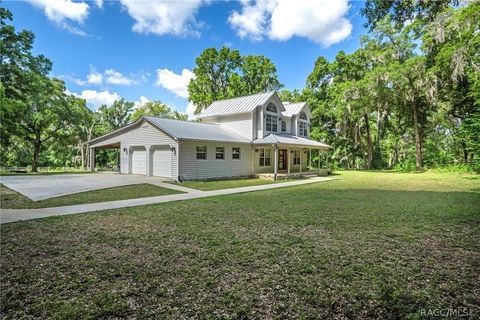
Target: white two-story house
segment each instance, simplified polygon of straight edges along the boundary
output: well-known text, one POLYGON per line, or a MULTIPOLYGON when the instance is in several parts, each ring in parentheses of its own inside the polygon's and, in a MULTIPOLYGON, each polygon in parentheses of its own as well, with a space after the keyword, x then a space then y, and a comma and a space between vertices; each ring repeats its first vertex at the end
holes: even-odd
POLYGON ((309 107, 305 102, 297 103, 289 103, 281 102, 276 92, 268 92, 254 95, 215 101, 199 115, 197 122, 175 120, 145 116, 122 128, 90 141, 90 165, 94 168, 96 148, 120 148, 120 174, 136 174, 166 177, 177 181, 199 179, 208 179, 271 173, 275 179, 279 173, 283 175, 304 172, 316 166, 312 159, 312 151, 316 154, 320 154, 332 147, 323 143, 310 139, 310 120, 312 116, 309 107))

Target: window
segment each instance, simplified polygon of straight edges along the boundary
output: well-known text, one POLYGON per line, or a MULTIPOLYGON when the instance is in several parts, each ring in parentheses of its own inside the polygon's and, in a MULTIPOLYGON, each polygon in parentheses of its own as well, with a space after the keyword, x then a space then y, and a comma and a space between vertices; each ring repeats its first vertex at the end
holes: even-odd
POLYGON ((269 149, 260 149, 260 155, 259 162, 259 166, 270 166, 271 160, 271 150, 269 149))
POLYGON ((295 165, 299 165, 300 163, 300 152, 302 151, 298 150, 294 150, 293 164, 295 165))
POLYGON ((307 137, 308 135, 308 123, 303 121, 299 121, 299 135, 302 136, 307 137))
POLYGON ((281 130, 282 132, 286 132, 286 123, 287 122, 283 121, 281 123, 281 130))
POLYGON ((206 160, 207 158, 207 147, 205 146, 196 146, 196 159, 201 160, 206 160))
POLYGON ((232 149, 232 159, 236 160, 240 160, 240 148, 236 147, 235 147, 233 148, 232 149))
POLYGON ((273 103, 269 103, 266 108, 266 111, 274 113, 277 113, 277 109, 275 105, 273 103))
POLYGON ((308 119, 305 113, 306 112, 301 112, 299 118, 303 120, 307 120, 308 122, 308 119))
POLYGON ((223 147, 216 147, 216 159, 224 160, 225 150, 225 148, 223 147))
POLYGON ((269 114, 266 114, 266 131, 273 132, 277 132, 278 127, 277 120, 278 122, 277 116, 269 114))

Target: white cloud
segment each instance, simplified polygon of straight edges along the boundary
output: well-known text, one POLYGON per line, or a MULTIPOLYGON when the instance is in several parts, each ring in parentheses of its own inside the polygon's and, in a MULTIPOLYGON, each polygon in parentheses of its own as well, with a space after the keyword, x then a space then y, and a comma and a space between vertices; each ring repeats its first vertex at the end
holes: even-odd
POLYGON ((188 115, 188 119, 190 119, 191 120, 196 118, 197 116, 195 114, 196 106, 191 102, 189 102, 186 108, 186 112, 184 112, 188 115))
POLYGON ((236 31, 241 38, 249 38, 252 40, 257 41, 267 37, 273 40, 287 40, 295 36, 307 38, 324 46, 329 46, 341 41, 350 35, 352 29, 352 25, 346 16, 349 9, 348 0, 338 0, 334 1, 326 0, 258 0, 254 3, 247 1, 242 2, 242 12, 234 11, 229 18, 229 23, 236 31))
POLYGON ((125 76, 121 73, 113 69, 107 69, 105 72, 106 82, 110 84, 121 85, 131 85, 136 84, 139 82, 137 80, 125 76))
POLYGON ((95 2, 98 8, 102 8, 103 6, 103 0, 95 0, 95 2))
POLYGON ((146 103, 150 101, 149 99, 144 96, 141 96, 138 101, 135 101, 134 104, 134 109, 136 109, 140 108, 146 104, 146 103))
POLYGON ((43 10, 48 19, 69 32, 77 35, 86 36, 87 34, 76 26, 69 24, 69 22, 74 22, 80 24, 82 24, 88 15, 90 6, 85 2, 76 2, 69 0, 27 0, 33 5, 43 10))
POLYGON ((97 85, 101 85, 103 81, 103 75, 93 70, 92 69, 87 77, 87 82, 90 84, 97 85))
POLYGON ((120 95, 115 92, 112 93, 106 90, 102 91, 90 90, 83 90, 81 94, 71 93, 74 95, 87 101, 87 105, 94 107, 97 110, 100 105, 104 104, 108 105, 112 105, 115 100, 121 99, 120 95))
POLYGON ((188 85, 190 80, 195 77, 194 73, 186 68, 182 70, 181 74, 177 74, 172 71, 168 69, 157 69, 157 79, 156 84, 163 87, 168 90, 174 93, 178 96, 184 98, 188 98, 188 85))
POLYGON ((135 21, 135 23, 132 28, 135 32, 147 34, 155 34, 162 35, 166 34, 181 35, 199 35, 199 32, 194 29, 199 26, 195 19, 195 16, 202 5, 208 1, 204 0, 172 1, 149 1, 127 0, 120 0, 120 1, 128 13, 135 21))

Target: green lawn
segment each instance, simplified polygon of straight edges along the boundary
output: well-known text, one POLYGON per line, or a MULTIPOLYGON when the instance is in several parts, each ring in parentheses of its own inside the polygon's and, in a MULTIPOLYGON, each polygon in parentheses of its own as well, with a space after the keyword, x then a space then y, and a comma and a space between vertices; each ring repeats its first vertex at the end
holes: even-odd
POLYGON ((206 191, 232 188, 252 186, 260 185, 269 184, 289 181, 287 180, 282 180, 274 181, 262 179, 255 179, 252 178, 248 179, 243 179, 221 180, 199 181, 183 181, 180 185, 191 188, 206 191))
POLYGON ((84 214, 9 224, 1 227, 1 277, 0 282, 1 314, 3 318, 49 318, 64 319, 87 318, 259 318, 390 319, 421 318, 422 310, 466 307, 476 319, 480 313, 480 176, 430 173, 341 172, 334 181, 248 193, 84 214))
POLYGON ((178 191, 149 184, 141 184, 117 187, 85 192, 69 195, 57 197, 35 202, 12 190, 1 184, 0 185, 0 208, 17 209, 42 208, 91 203, 140 198, 182 193, 178 191))

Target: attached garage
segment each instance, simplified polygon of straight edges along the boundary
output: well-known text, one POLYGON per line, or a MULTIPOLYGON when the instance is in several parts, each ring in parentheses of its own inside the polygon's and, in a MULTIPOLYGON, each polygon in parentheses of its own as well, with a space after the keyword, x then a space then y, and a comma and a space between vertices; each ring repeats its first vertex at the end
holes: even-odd
POLYGON ((137 174, 146 175, 146 170, 147 166, 146 161, 146 149, 144 148, 134 148, 136 149, 132 149, 131 158, 131 162, 132 174, 137 174))
POLYGON ((166 146, 160 146, 152 147, 152 175, 154 176, 167 177, 171 177, 172 153, 169 146, 165 145, 166 146))

